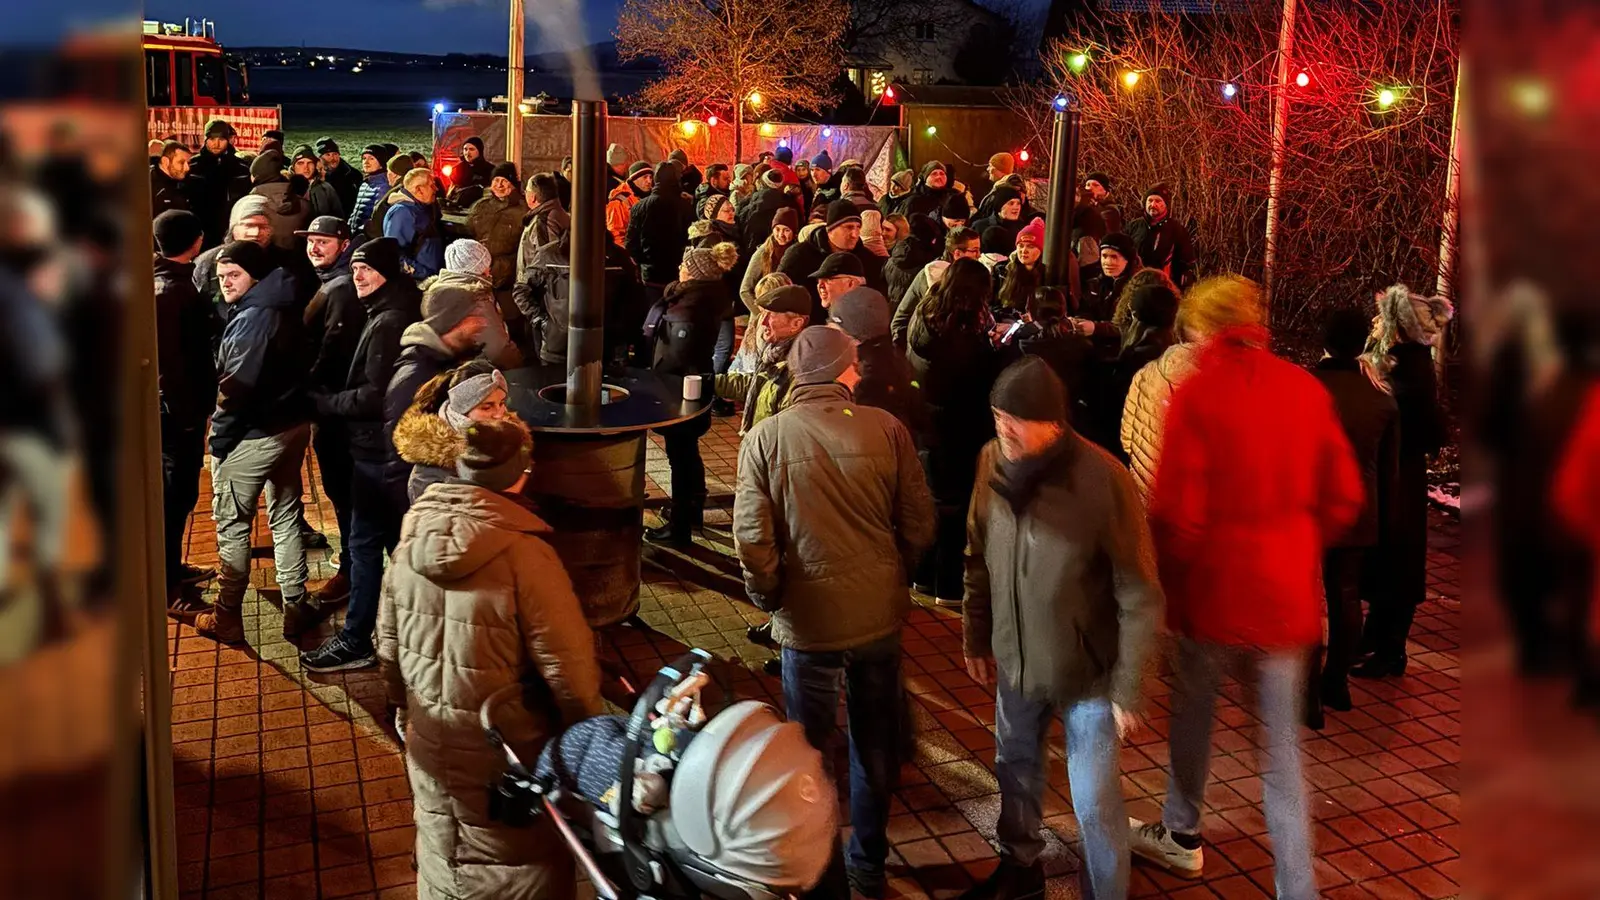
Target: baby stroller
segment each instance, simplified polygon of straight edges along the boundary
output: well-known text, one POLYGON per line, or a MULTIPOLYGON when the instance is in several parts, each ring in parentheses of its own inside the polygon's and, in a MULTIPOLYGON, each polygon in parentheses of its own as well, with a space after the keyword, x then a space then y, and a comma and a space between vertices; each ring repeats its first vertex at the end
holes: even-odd
POLYGON ((662 669, 636 702, 630 717, 600 716, 577 723, 549 742, 531 768, 507 745, 492 719, 496 706, 520 694, 520 684, 495 693, 484 702, 479 716, 490 741, 504 750, 508 770, 490 789, 490 816, 509 825, 524 825, 548 815, 603 900, 783 900, 809 890, 820 880, 837 844, 837 799, 820 754, 808 744, 799 725, 784 722, 772 707, 755 701, 736 702, 708 721, 698 700, 711 656, 698 648, 662 669))

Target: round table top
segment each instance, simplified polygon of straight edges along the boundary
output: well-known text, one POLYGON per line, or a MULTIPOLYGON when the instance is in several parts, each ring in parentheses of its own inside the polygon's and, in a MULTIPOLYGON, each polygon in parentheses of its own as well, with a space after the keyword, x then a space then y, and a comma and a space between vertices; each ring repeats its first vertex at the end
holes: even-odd
POLYGON ((506 404, 537 434, 606 435, 636 432, 673 425, 707 413, 714 395, 713 384, 708 376, 700 400, 683 400, 682 395, 682 378, 634 368, 608 370, 602 379, 602 383, 627 390, 627 396, 617 401, 602 404, 596 412, 588 413, 540 397, 538 391, 548 386, 566 384, 566 367, 541 365, 504 372, 510 389, 506 404))

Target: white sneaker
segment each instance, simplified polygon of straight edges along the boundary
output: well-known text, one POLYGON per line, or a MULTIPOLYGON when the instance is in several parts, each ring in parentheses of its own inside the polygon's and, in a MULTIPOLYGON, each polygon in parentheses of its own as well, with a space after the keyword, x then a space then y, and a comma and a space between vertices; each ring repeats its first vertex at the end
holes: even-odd
POLYGON ((1180 846, 1161 823, 1146 823, 1136 818, 1129 817, 1130 838, 1130 853, 1156 864, 1181 877, 1190 878, 1200 878, 1203 867, 1203 851, 1199 848, 1191 850, 1180 846))

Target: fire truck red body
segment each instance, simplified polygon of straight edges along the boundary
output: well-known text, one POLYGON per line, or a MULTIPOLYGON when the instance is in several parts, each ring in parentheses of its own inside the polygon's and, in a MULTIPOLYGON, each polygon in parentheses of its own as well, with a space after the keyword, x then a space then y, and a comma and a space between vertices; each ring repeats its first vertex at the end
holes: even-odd
POLYGON ((227 54, 215 38, 214 24, 208 20, 188 20, 181 25, 146 21, 142 37, 148 113, 148 136, 152 139, 174 138, 196 149, 203 141, 203 131, 208 120, 221 117, 235 128, 234 146, 241 151, 258 151, 265 131, 281 128, 281 109, 276 106, 249 106, 248 74, 244 63, 227 54))

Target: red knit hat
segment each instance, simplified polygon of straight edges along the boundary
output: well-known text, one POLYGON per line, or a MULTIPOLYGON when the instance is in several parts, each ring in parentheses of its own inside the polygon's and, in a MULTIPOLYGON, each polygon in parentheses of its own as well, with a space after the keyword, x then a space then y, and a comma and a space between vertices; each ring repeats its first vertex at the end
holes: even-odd
POLYGON ((1036 217, 1018 232, 1016 240, 1019 245, 1026 239, 1030 237, 1035 245, 1042 247, 1045 234, 1045 224, 1041 217, 1036 217))

